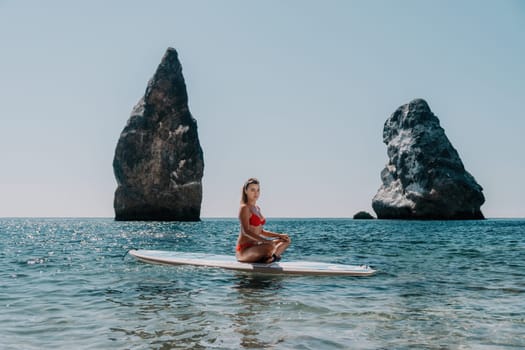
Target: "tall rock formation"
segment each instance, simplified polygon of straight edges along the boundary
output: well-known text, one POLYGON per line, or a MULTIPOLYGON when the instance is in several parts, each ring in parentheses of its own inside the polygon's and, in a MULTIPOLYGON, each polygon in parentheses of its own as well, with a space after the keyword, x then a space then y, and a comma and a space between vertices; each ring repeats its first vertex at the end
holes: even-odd
POLYGON ((115 193, 114 206, 116 220, 135 220, 196 221, 200 220, 200 210, 202 198, 202 186, 201 182, 204 167, 203 154, 198 137, 196 121, 189 111, 186 87, 176 49, 168 48, 154 75, 149 82, 144 95, 133 109, 127 124, 121 134, 116 148, 113 167, 118 185, 115 193))
POLYGON ((373 199, 372 206, 379 219, 484 219, 480 208, 485 200, 481 187, 470 173, 466 171, 458 154, 446 136, 437 118, 431 111, 427 103, 420 98, 398 108, 385 123, 383 133, 383 141, 387 146, 389 161, 381 173, 382 185, 373 199))

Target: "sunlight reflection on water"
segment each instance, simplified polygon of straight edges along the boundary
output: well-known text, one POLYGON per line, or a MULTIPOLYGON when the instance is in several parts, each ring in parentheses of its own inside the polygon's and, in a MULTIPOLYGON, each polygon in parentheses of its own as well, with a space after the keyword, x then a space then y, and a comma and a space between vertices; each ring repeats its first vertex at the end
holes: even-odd
POLYGON ((234 219, 205 220, 197 223, 174 223, 116 222, 110 219, 0 219, 1 242, 0 331, 4 348, 38 349, 43 348, 213 348, 227 349, 236 348, 316 349, 323 348, 489 348, 524 347, 525 320, 525 220, 489 220, 481 222, 419 222, 328 220, 269 220, 268 229, 290 233, 294 242, 284 259, 303 259, 354 264, 369 264, 379 269, 379 274, 369 278, 282 276, 242 273, 209 268, 156 266, 140 263, 125 254, 130 248, 194 251, 232 255, 238 225, 234 219))

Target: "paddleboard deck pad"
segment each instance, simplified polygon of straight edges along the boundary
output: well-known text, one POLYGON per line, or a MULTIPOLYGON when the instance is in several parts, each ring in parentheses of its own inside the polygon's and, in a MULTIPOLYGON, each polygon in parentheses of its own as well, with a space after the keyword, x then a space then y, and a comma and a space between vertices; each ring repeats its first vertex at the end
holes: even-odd
POLYGON ((130 250, 128 253, 140 261, 153 264, 174 265, 187 265, 213 267, 241 271, 262 273, 285 274, 308 275, 364 276, 372 275, 377 271, 366 265, 350 265, 305 261, 281 261, 267 264, 263 263, 243 263, 236 260, 235 256, 200 253, 192 253, 171 251, 153 250, 130 250))

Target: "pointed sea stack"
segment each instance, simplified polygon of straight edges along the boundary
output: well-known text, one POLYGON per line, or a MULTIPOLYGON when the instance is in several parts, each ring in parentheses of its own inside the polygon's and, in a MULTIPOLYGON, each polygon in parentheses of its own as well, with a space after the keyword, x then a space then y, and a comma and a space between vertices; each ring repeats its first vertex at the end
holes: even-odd
POLYGON ((372 206, 379 219, 411 219, 434 220, 474 219, 483 219, 484 217, 480 209, 485 200, 481 187, 470 173, 466 171, 458 154, 448 139, 437 118, 431 111, 425 100, 417 99, 398 108, 385 123, 383 133, 383 141, 387 146, 389 161, 381 173, 382 185, 373 199, 372 206))
POLYGON ((113 162, 113 168, 118 185, 114 198, 115 220, 124 220, 196 221, 200 220, 200 212, 202 197, 202 186, 201 182, 204 167, 203 154, 198 137, 196 121, 189 111, 186 87, 176 49, 168 48, 154 75, 149 82, 144 95, 133 109, 130 117, 118 141, 113 162))

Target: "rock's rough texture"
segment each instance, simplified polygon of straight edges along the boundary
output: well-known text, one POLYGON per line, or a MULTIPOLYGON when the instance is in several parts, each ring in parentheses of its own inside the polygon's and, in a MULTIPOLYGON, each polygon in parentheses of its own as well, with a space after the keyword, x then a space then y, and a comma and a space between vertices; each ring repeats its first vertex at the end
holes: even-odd
POLYGON ((200 220, 200 210, 202 198, 202 187, 201 182, 204 167, 203 154, 198 137, 196 121, 189 111, 186 87, 176 49, 168 48, 153 77, 149 82, 144 96, 133 109, 127 124, 121 134, 116 148, 113 166, 118 185, 115 194, 114 204, 116 220, 151 220, 196 221, 200 220))
POLYGON ((385 123, 383 133, 383 141, 387 146, 389 162, 381 173, 382 185, 373 199, 372 206, 379 219, 484 219, 480 208, 485 200, 481 187, 465 169, 457 152, 451 144, 440 125, 438 119, 431 111, 427 103, 420 98, 398 108, 385 123))

